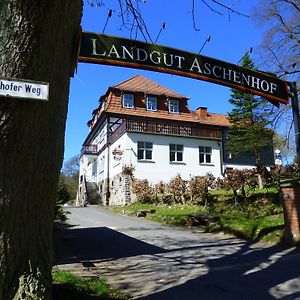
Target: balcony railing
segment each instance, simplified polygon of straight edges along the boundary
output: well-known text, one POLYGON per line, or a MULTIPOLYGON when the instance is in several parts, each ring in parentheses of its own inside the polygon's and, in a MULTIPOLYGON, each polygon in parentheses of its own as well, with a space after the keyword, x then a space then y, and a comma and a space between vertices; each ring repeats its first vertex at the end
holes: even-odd
MULTIPOLYGON (((112 132, 108 138, 109 143, 111 144, 115 141, 125 132, 132 132, 147 133, 168 135, 201 138, 222 139, 222 131, 220 130, 209 128, 205 128, 198 126, 194 126, 187 124, 180 124, 165 122, 159 122, 139 120, 133 120, 127 119, 113 132, 112 132)), ((104 144, 100 150, 96 145, 88 145, 83 147, 81 151, 81 155, 96 155, 102 152, 106 149, 107 145, 108 144, 104 144)))
POLYGON ((153 133, 156 134, 172 135, 190 137, 201 137, 208 138, 221 139, 222 135, 222 131, 220 130, 208 128, 198 127, 187 124, 180 124, 149 121, 139 120, 125 120, 126 127, 122 123, 122 128, 123 132, 125 130, 131 132, 153 133))

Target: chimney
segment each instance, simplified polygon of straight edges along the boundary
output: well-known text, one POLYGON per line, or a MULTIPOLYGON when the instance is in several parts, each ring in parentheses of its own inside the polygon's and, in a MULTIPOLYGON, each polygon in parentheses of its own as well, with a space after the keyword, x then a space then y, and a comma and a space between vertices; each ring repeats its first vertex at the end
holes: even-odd
POLYGON ((208 115, 207 111, 207 107, 198 107, 196 110, 196 115, 199 117, 207 117, 208 115))

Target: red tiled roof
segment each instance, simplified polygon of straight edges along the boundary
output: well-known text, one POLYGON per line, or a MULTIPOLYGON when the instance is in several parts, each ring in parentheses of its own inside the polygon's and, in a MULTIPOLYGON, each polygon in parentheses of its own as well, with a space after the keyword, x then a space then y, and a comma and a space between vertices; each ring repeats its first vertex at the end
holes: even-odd
POLYGON ((179 122, 191 122, 211 126, 216 126, 229 127, 230 123, 228 118, 226 115, 207 112, 203 115, 199 114, 199 111, 190 111, 187 104, 188 97, 185 97, 150 80, 141 75, 137 75, 115 86, 109 88, 106 94, 106 103, 103 111, 120 115, 156 119, 162 119, 171 120, 179 122), (146 108, 146 101, 144 95, 140 94, 136 94, 134 108, 126 108, 122 107, 121 92, 126 91, 136 93, 146 93, 158 96, 158 111, 148 111, 146 108), (180 112, 179 114, 168 113, 168 97, 172 97, 181 99, 179 104, 180 112))
POLYGON ((115 88, 123 91, 140 92, 153 95, 163 95, 167 97, 180 98, 188 99, 189 98, 182 95, 151 80, 141 75, 137 75, 116 85, 110 88, 115 88))
POLYGON ((210 113, 208 113, 207 117, 201 117, 195 116, 199 123, 209 125, 213 125, 225 127, 229 127, 230 126, 230 122, 227 116, 222 114, 210 113))

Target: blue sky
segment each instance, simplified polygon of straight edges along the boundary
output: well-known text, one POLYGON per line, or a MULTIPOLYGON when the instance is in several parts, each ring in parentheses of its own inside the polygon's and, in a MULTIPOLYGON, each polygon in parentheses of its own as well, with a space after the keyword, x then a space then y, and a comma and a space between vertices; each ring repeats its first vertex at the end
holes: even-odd
MULTIPOLYGON (((195 31, 193 27, 192 12, 192 1, 175 0, 171 1, 147 0, 141 6, 146 23, 153 40, 155 40, 164 21, 167 27, 161 33, 157 43, 163 45, 188 51, 198 53, 209 34, 212 40, 206 45, 200 54, 236 64, 250 47, 253 47, 253 59, 259 52, 259 46, 262 42, 264 30, 256 25, 252 19, 232 14, 228 15, 227 11, 222 9, 214 4, 214 8, 224 12, 223 16, 213 12, 204 4, 200 1, 196 1, 196 25, 201 30, 195 31)), ((88 132, 87 122, 91 117, 91 113, 98 105, 98 98, 105 93, 108 87, 115 85, 137 74, 141 74, 181 94, 190 97, 189 104, 190 109, 195 109, 200 106, 206 106, 209 112, 227 114, 231 109, 229 102, 230 92, 229 88, 206 82, 172 75, 134 69, 83 63, 79 63, 76 75, 71 80, 69 107, 65 140, 65 152, 64 156, 66 160, 79 153, 83 142, 88 132)), ((131 34, 125 28, 120 29, 119 7, 116 5, 117 1, 105 0, 105 6, 98 8, 85 5, 82 21, 83 31, 102 33, 107 17, 110 8, 114 11, 106 27, 105 34, 129 38, 131 34)), ((248 1, 244 0, 238 1, 221 1, 228 4, 236 2, 235 9, 246 14, 250 13, 257 0, 248 1)), ((137 39, 144 41, 143 37, 139 34, 137 39)), ((207 4, 212 2, 207 0, 207 4)))

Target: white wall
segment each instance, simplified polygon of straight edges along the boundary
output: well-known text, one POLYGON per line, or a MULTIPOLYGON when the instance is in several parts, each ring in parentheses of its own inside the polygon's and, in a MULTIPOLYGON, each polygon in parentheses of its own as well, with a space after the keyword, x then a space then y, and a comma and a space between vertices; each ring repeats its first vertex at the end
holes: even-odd
MULTIPOLYGON (((221 141, 206 139, 202 139, 182 137, 132 133, 125 133, 116 141, 102 152, 97 158, 97 179, 93 175, 93 162, 95 158, 87 155, 82 156, 82 162, 80 168, 80 174, 85 174, 88 181, 100 182, 107 178, 108 162, 109 164, 109 177, 111 178, 122 172, 122 166, 131 164, 135 167, 134 176, 139 179, 147 179, 153 184, 162 181, 167 182, 178 174, 184 179, 190 179, 191 176, 203 176, 210 172, 216 177, 221 177, 221 141), (151 142, 153 144, 152 161, 137 161, 137 141, 151 142), (169 144, 180 144, 184 145, 183 158, 183 163, 169 162, 169 144), (211 164, 199 164, 199 146, 208 146, 212 148, 212 153, 211 164), (114 157, 112 153, 115 149, 123 151, 123 155, 114 157)), ((94 142, 99 142, 99 138, 95 137, 94 142)), ((102 132, 106 130, 104 126, 102 132)))
MULTIPOLYGON (((139 179, 147 179, 152 185, 160 181, 167 182, 178 174, 184 179, 188 180, 193 176, 203 176, 210 172, 216 177, 222 177, 222 171, 227 167, 232 167, 235 169, 254 168, 252 166, 224 164, 222 169, 221 165, 222 155, 222 150, 221 141, 209 139, 202 139, 186 137, 169 136, 149 134, 133 133, 127 132, 112 144, 107 147, 98 157, 91 155, 84 155, 81 157, 80 170, 80 175, 85 174, 87 181, 99 183, 105 181, 109 172, 109 177, 112 178, 121 173, 123 165, 132 165, 135 167, 134 176, 139 179), (153 143, 152 156, 152 161, 137 161, 137 145, 138 141, 149 142, 153 143), (183 157, 183 162, 174 163, 169 161, 169 144, 179 144, 184 146, 183 157), (199 146, 206 146, 212 148, 211 164, 199 164, 199 146), (123 156, 113 156, 113 150, 119 150, 123 151, 123 156), (95 163, 98 169, 95 171, 95 163)), ((99 150, 107 143, 106 130, 106 124, 98 131, 98 135, 93 139, 92 144, 97 145, 99 150)))
POLYGON ((95 146, 96 144, 98 152, 107 142, 107 120, 105 120, 101 125, 101 126, 98 130, 91 142, 90 144, 95 146))
POLYGON ((80 163, 79 176, 84 175, 85 175, 87 181, 90 182, 96 182, 97 174, 96 166, 97 162, 97 160, 96 156, 87 155, 83 155, 80 159, 80 163))
POLYGON ((190 179, 191 176, 202 175, 206 175, 206 173, 211 172, 214 176, 219 177, 221 176, 221 158, 220 153, 221 149, 220 142, 213 140, 168 136, 133 133, 132 133, 128 133, 123 136, 127 139, 124 143, 126 151, 126 157, 124 162, 135 166, 134 176, 139 179, 148 179, 151 184, 161 181, 167 182, 179 173, 183 179, 190 179), (137 141, 153 142, 152 161, 137 161, 137 141), (184 145, 183 159, 183 163, 170 163, 169 158, 169 144, 180 144, 184 145), (210 146, 212 149, 212 155, 211 164, 199 164, 199 146, 210 146))
POLYGON ((109 146, 110 156, 110 172, 109 176, 112 177, 122 172, 122 168, 126 163, 126 156, 128 155, 128 151, 126 149, 127 139, 128 139, 126 134, 123 134, 120 138, 111 145, 109 146), (113 152, 115 150, 119 150, 123 151, 123 155, 120 156, 116 155, 114 157, 113 152))
MULTIPOLYGON (((97 157, 94 155, 88 155, 86 154, 81 156, 80 163, 80 175, 85 175, 88 182, 98 182, 104 179, 104 176, 106 173, 107 166, 105 161, 107 150, 105 150, 97 157)), ((107 119, 101 125, 97 132, 90 143, 90 145, 94 145, 97 146, 97 152, 107 143, 107 119)))

